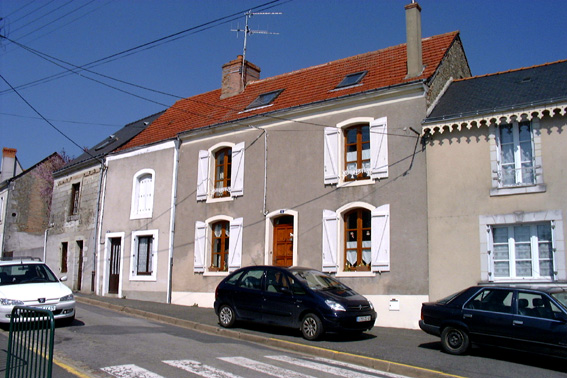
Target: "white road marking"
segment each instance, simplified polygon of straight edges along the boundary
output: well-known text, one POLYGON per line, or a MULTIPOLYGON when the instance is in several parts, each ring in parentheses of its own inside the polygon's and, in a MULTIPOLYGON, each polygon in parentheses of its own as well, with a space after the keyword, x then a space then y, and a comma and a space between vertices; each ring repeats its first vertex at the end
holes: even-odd
POLYGON ((264 356, 267 358, 291 364, 320 371, 324 371, 329 374, 352 378, 374 378, 379 377, 400 378, 404 378, 404 376, 397 375, 357 365, 321 358, 311 358, 301 359, 283 355, 277 356, 264 356), (362 371, 373 374, 371 375, 362 373, 362 371), (336 366, 342 366, 343 368, 336 366))
POLYGON ((248 368, 259 372, 277 377, 296 378, 314 378, 313 376, 307 375, 290 370, 281 368, 273 365, 266 364, 261 362, 246 358, 242 357, 218 357, 223 361, 248 368))
POLYGON ((126 364, 128 365, 123 365, 107 367, 100 369, 103 371, 115 377, 120 378, 164 378, 164 377, 132 364, 126 364))
POLYGON ((228 372, 223 371, 196 361, 188 360, 171 360, 169 361, 162 361, 169 365, 183 370, 203 377, 210 378, 243 378, 228 372))

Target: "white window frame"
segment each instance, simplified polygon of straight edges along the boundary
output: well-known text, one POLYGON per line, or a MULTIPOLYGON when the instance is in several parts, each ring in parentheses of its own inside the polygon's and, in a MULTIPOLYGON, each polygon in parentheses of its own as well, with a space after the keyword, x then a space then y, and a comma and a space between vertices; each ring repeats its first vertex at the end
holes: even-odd
POLYGON ((354 202, 341 207, 335 211, 329 210, 323 210, 323 216, 322 227, 323 231, 322 250, 322 271, 330 273, 335 273, 339 277, 366 277, 390 271, 390 207, 388 203, 377 207, 363 202, 354 202), (350 211, 359 208, 363 208, 371 211, 372 218, 371 271, 344 271, 344 215, 350 211))
POLYGON ((479 217, 480 244, 481 248, 480 254, 481 260, 481 282, 547 282, 562 281, 567 279, 567 272, 565 266, 565 242, 563 232, 563 227, 562 212, 559 210, 548 210, 550 211, 532 212, 519 212, 511 214, 495 215, 484 215, 479 217), (494 227, 512 226, 531 225, 542 224, 548 222, 551 226, 553 265, 553 277, 540 277, 536 276, 528 277, 494 277, 494 248, 492 231, 494 227))
POLYGON ((201 273, 206 276, 225 276, 242 266, 242 242, 243 218, 233 218, 229 216, 221 215, 209 218, 205 221, 197 221, 195 225, 194 262, 193 273, 201 273), (211 259, 211 253, 212 247, 211 243, 212 237, 212 225, 220 221, 228 221, 230 225, 228 271, 219 272, 209 270, 211 259))
POLYGON ((324 181, 325 185, 351 186, 373 184, 377 180, 387 178, 389 174, 388 157, 388 136, 387 117, 374 118, 368 117, 355 117, 339 123, 334 127, 327 127, 324 131, 324 181), (361 124, 368 124, 370 129, 370 166, 369 179, 348 181, 344 179, 345 175, 344 148, 345 148, 344 137, 344 130, 352 126, 360 125, 361 124))
POLYGON ((120 249, 121 253, 121 257, 119 261, 119 266, 120 278, 119 283, 118 296, 121 297, 122 295, 123 276, 124 260, 124 250, 125 232, 109 232, 105 234, 105 238, 103 270, 104 271, 103 288, 102 292, 105 294, 108 294, 109 287, 110 265, 111 249, 110 251, 111 245, 110 240, 113 238, 119 238, 121 241, 120 249))
POLYGON ((207 203, 229 201, 239 196, 243 196, 244 188, 244 168, 245 142, 235 143, 222 142, 215 145, 207 150, 199 150, 197 169, 198 167, 197 182, 197 188, 196 197, 197 201, 206 201, 207 203), (231 186, 228 190, 231 196, 214 198, 214 175, 215 153, 219 150, 226 147, 231 148, 232 153, 231 160, 231 186))
POLYGON ((511 185, 504 185, 502 178, 501 146, 500 127, 512 124, 514 128, 514 133, 518 133, 519 123, 529 121, 525 118, 510 117, 512 119, 501 119, 499 123, 492 122, 489 127, 489 138, 491 165, 492 181, 492 188, 490 192, 490 196, 512 195, 516 194, 546 192, 546 186, 543 179, 541 135, 540 119, 536 117, 532 118, 530 122, 531 126, 532 144, 532 161, 535 178, 534 183, 522 183, 511 185))
POLYGON ((158 257, 158 230, 144 230, 142 231, 136 231, 132 232, 131 252, 130 273, 130 281, 157 281, 158 257), (138 242, 140 237, 152 237, 151 262, 152 271, 150 275, 138 275, 137 272, 138 242))
POLYGON ((152 169, 143 169, 135 173, 133 180, 132 189, 131 208, 130 219, 138 219, 151 218, 153 214, 155 186, 155 171, 152 169), (145 194, 149 200, 146 199, 146 209, 140 210, 140 196, 145 194), (142 178, 148 175, 151 175, 151 183, 147 184, 142 184, 142 178), (145 189, 145 193, 140 192, 145 189))

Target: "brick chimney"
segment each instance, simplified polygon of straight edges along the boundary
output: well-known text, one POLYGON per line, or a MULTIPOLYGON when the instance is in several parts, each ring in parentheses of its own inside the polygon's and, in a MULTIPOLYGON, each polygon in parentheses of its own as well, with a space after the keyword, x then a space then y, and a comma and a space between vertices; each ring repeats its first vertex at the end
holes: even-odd
POLYGON ((405 6, 406 18, 407 57, 407 76, 408 78, 420 76, 423 70, 422 49, 421 13, 421 8, 418 3, 412 1, 412 3, 405 6))
POLYGON ((21 172, 21 168, 19 169, 19 165, 17 161, 16 156, 17 150, 13 148, 8 148, 4 147, 2 151, 2 159, 0 163, 0 183, 15 176, 21 172))
POLYGON ((238 55, 236 59, 227 63, 222 66, 222 76, 221 99, 231 97, 240 93, 244 90, 246 84, 252 81, 259 80, 260 76, 260 68, 253 64, 247 61, 245 61, 243 66, 243 55, 238 55), (244 68, 244 74, 241 73, 244 68))

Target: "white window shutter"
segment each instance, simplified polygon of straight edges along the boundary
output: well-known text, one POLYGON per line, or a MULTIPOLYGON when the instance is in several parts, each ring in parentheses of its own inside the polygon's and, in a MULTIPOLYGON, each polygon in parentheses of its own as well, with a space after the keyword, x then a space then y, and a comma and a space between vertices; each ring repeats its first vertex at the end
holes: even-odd
POLYGON ((335 127, 325 127, 324 148, 324 184, 337 184, 339 181, 339 168, 338 151, 340 135, 340 130, 335 127))
POLYGON ((232 159, 231 166, 232 164, 231 175, 231 196, 234 197, 243 195, 244 179, 244 162, 245 144, 246 143, 242 142, 235 145, 232 150, 232 159))
POLYGON ((200 150, 199 153, 198 167, 197 188, 197 199, 198 201, 207 199, 208 192, 209 186, 208 184, 209 180, 209 155, 208 151, 204 150, 200 150))
POLYGON ((228 255, 229 263, 228 271, 233 271, 241 267, 242 251, 242 240, 243 222, 243 218, 237 218, 230 222, 229 252, 229 257, 228 255))
POLYGON ((338 221, 336 212, 329 210, 323 210, 323 217, 322 226, 323 230, 322 251, 322 272, 337 272, 337 229, 338 221))
POLYGON ((195 235, 194 254, 194 272, 200 273, 204 272, 205 268, 206 244, 206 224, 198 220, 196 223, 195 235))
POLYGON ((371 160, 371 178, 375 179, 388 178, 388 152, 387 117, 381 117, 370 122, 370 138, 371 160))
POLYGON ((372 218, 371 223, 371 253, 372 257, 371 268, 372 272, 377 272, 390 271, 390 215, 389 204, 388 204, 375 208, 371 213, 372 218))

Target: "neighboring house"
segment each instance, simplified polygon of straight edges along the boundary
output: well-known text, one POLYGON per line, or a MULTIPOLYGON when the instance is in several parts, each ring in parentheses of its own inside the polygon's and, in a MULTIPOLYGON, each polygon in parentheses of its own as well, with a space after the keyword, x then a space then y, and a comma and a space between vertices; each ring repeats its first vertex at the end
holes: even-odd
MULTIPOLYGON (((215 287, 224 276, 242 266, 258 264, 308 266, 329 272, 373 301, 378 313, 378 325, 416 328, 422 302, 429 299, 426 169, 423 148, 418 130, 428 108, 449 80, 471 76, 458 31, 422 39, 420 9, 416 3, 406 6, 408 43, 261 80, 259 68, 239 57, 223 66, 222 88, 179 101, 109 159, 101 235, 106 235, 105 246, 99 253, 99 264, 108 264, 114 242, 122 251, 118 293, 123 296, 152 299, 168 287, 163 299, 176 304, 212 307, 215 287), (152 211, 136 202, 149 200, 136 193, 150 193, 152 211), (117 171, 110 179, 114 164, 117 171), (136 211, 144 213, 136 220, 136 211)), ((115 279, 106 267, 98 277, 107 286, 115 279)))
POLYGON ((67 283, 73 290, 88 292, 95 291, 96 251, 99 227, 97 221, 99 217, 102 188, 105 172, 104 159, 109 153, 123 145, 148 126, 160 114, 156 114, 125 126, 76 158, 54 173, 54 179, 50 224, 46 234, 47 263, 56 271, 69 277, 67 283))
POLYGON ((58 153, 54 153, 23 172, 15 156, 17 150, 11 149, 4 149, 3 162, 3 169, 5 164, 13 168, 4 170, 3 173, 9 170, 11 174, 19 173, 10 177, 4 176, 5 180, 0 183, 0 244, 2 257, 18 257, 27 256, 40 258, 45 261, 45 231, 48 225, 52 183, 52 172, 64 164, 64 160, 58 153))
POLYGON ((550 284, 567 282, 566 235, 567 198, 565 192, 567 177, 565 171, 567 136, 567 60, 543 65, 454 81, 443 94, 423 124, 423 132, 426 139, 429 246, 430 297, 433 301, 468 286, 479 283, 550 284))

